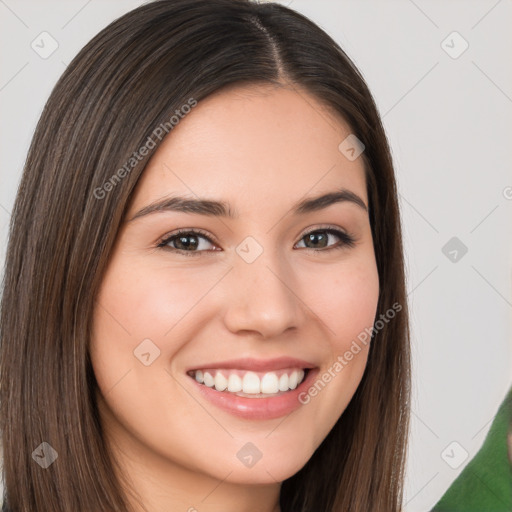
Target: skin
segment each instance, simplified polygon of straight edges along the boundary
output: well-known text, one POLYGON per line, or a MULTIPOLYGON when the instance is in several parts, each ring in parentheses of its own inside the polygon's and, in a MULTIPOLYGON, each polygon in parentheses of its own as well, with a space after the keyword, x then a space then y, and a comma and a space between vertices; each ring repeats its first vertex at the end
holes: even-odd
POLYGON ((346 187, 368 204, 362 158, 350 162, 337 147, 352 132, 343 119, 329 111, 303 90, 290 87, 252 85, 225 89, 200 102, 172 131, 151 159, 138 184, 120 231, 97 299, 90 353, 101 395, 98 402, 105 436, 130 486, 139 496, 148 512, 257 512, 279 512, 280 483, 302 468, 345 410, 363 376, 369 347, 365 346, 315 398, 286 417, 269 420, 248 420, 235 417, 202 398, 185 370, 203 363, 243 357, 266 359, 285 355, 305 359, 320 367, 320 376, 347 350, 360 332, 374 324, 379 292, 378 276, 368 212, 351 202, 337 203, 319 211, 300 215, 290 215, 291 205, 302 199, 346 187), (239 212, 238 220, 171 211, 158 212, 130 220, 141 208, 172 193, 224 201, 239 212), (197 237, 199 253, 189 257, 156 246, 178 228, 205 230, 214 244, 197 237), (356 238, 355 246, 328 250, 314 247, 336 246, 340 240, 333 234, 323 244, 306 246, 305 235, 328 225, 350 233, 356 238), (160 355, 147 367, 134 356, 134 350, 147 337, 160 349, 160 355), (249 235, 261 245, 263 253, 249 265, 235 249, 249 235), (249 441, 261 451, 263 457, 249 469, 235 455, 249 441))

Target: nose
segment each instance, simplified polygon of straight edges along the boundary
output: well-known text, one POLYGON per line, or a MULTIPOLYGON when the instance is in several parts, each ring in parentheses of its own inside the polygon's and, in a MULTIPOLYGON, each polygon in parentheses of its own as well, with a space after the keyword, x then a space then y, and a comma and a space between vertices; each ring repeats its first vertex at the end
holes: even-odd
POLYGON ((244 331, 256 333, 265 338, 271 338, 276 337, 288 330, 300 327, 303 320, 304 310, 304 305, 297 293, 297 282, 292 270, 277 253, 266 250, 254 261, 250 263, 237 255, 234 262, 234 267, 225 281, 227 302, 227 308, 224 318, 225 325, 233 333, 239 333, 244 331))

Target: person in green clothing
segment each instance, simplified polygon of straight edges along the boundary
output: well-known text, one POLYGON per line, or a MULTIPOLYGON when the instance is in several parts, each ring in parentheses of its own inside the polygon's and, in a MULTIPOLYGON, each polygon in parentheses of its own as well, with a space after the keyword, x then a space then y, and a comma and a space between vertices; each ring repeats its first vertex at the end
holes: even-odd
POLYGON ((468 464, 430 512, 512 512, 512 387, 500 406, 482 446, 475 456, 468 464))

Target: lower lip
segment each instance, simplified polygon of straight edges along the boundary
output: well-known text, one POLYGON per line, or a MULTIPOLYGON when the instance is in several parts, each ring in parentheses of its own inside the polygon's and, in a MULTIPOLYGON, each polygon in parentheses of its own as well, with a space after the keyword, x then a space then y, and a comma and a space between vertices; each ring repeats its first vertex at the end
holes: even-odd
POLYGON ((320 369, 316 368, 310 369, 306 377, 296 389, 288 391, 280 395, 266 398, 249 398, 238 396, 233 393, 223 391, 221 392, 202 384, 198 383, 194 378, 190 377, 203 397, 218 407, 240 418, 254 420, 262 420, 273 419, 288 415, 303 405, 299 400, 299 395, 308 389, 320 369))

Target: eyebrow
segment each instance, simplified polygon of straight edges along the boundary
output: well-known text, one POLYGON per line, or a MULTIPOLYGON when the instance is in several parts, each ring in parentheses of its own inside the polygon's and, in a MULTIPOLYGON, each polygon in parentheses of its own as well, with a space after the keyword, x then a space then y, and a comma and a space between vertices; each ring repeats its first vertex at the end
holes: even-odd
MULTIPOLYGON (((171 196, 159 200, 144 207, 131 217, 127 222, 130 222, 136 219, 156 212, 175 211, 200 215, 220 217, 232 219, 236 219, 240 216, 237 211, 231 209, 229 203, 221 201, 199 198, 190 198, 182 196, 171 196)), ((349 202, 358 206, 367 213, 368 208, 360 196, 349 190, 343 188, 339 190, 327 193, 314 197, 301 200, 292 207, 292 214, 304 214, 321 210, 337 203, 349 202)))

